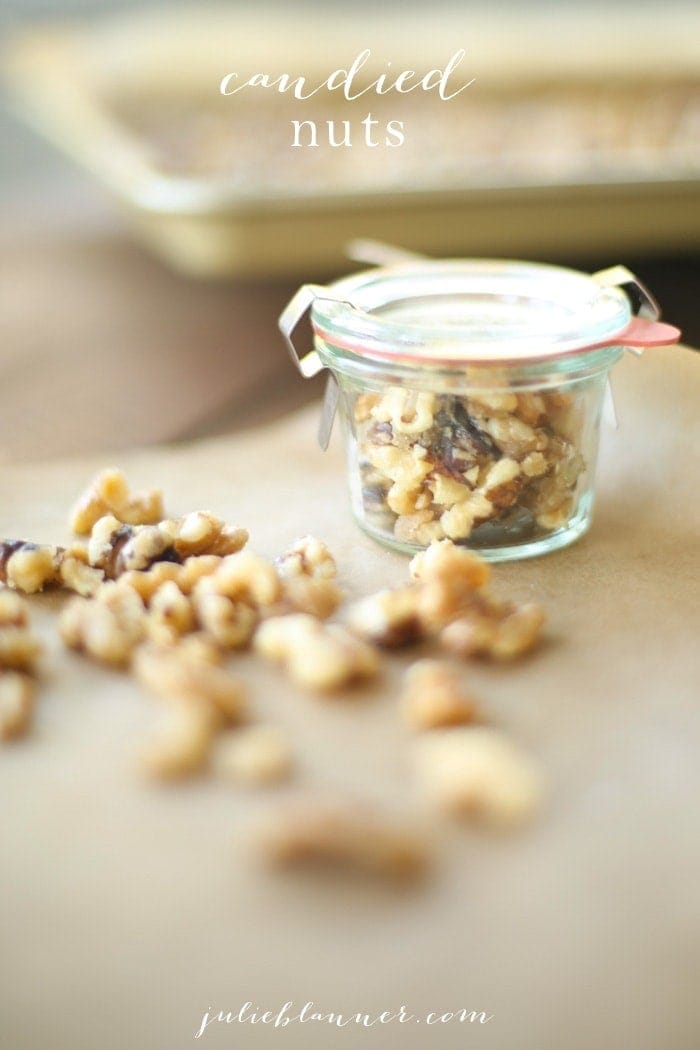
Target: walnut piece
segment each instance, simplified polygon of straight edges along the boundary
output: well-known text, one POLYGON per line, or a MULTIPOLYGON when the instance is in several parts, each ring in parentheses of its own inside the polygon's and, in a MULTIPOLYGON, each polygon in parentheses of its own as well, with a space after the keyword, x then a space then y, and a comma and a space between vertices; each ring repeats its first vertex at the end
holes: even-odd
POLYGON ((410 666, 405 673, 400 701, 402 713, 405 721, 411 729, 424 730, 471 724, 478 716, 478 703, 465 691, 459 669, 447 661, 432 659, 423 659, 410 666))
POLYGON ((236 601, 240 601, 253 606, 270 606, 280 599, 282 592, 282 585, 274 566, 248 549, 224 557, 215 571, 198 582, 195 588, 195 594, 219 594, 236 601))
POLYGON ((134 655, 133 668, 136 677, 146 688, 157 696, 178 706, 190 704, 207 712, 214 725, 228 723, 237 724, 247 716, 247 702, 244 687, 239 677, 220 666, 210 658, 210 654, 199 647, 179 645, 143 645, 134 655))
POLYGON ((363 679, 372 678, 377 672, 379 664, 377 651, 339 625, 327 625, 308 615, 294 614, 267 619, 261 624, 254 637, 254 650, 264 657, 283 664, 291 678, 300 686, 322 692, 329 692, 363 679))
POLYGON ((306 613, 319 619, 326 619, 335 611, 342 602, 343 594, 334 579, 318 576, 297 575, 282 579, 282 597, 276 605, 270 608, 270 614, 277 615, 286 611, 306 613))
POLYGON ((0 591, 0 628, 9 626, 16 627, 26 627, 28 623, 28 609, 27 602, 14 591, 3 588, 0 591))
POLYGON ((220 594, 197 591, 194 596, 192 602, 198 624, 205 631, 224 649, 243 649, 249 644, 258 622, 259 617, 256 609, 242 601, 237 601, 220 594))
POLYGON ((100 569, 90 566, 88 562, 87 549, 82 547, 74 546, 62 552, 59 565, 58 582, 62 588, 69 590, 84 597, 94 597, 104 582, 104 572, 100 569))
POLYGON ((480 595, 464 613, 447 625, 440 633, 439 640, 442 647, 452 654, 463 657, 485 657, 500 661, 513 660, 531 651, 539 642, 545 618, 542 608, 533 602, 519 606, 509 602, 500 602, 480 595))
POLYGON ((415 643, 425 637, 425 629, 420 613, 418 588, 410 585, 400 588, 383 590, 353 603, 346 612, 345 621, 350 629, 362 638, 376 645, 392 648, 415 643))
POLYGON ((195 628, 196 624, 194 609, 189 598, 182 593, 175 581, 170 580, 163 583, 152 596, 145 622, 146 633, 152 641, 175 641, 195 628))
POLYGON ((35 699, 35 683, 29 675, 15 671, 0 670, 0 740, 9 740, 25 735, 31 724, 35 699))
POLYGON ((128 663, 135 648, 145 636, 145 609, 141 600, 135 592, 120 588, 114 583, 103 584, 96 599, 74 598, 64 607, 59 618, 59 630, 64 644, 68 647, 84 653, 97 661, 119 667, 128 663))
POLYGON ((41 645, 28 627, 8 625, 0 627, 0 672, 4 669, 29 672, 33 671, 41 651, 41 645))
POLYGON ((479 589, 489 581, 491 569, 489 565, 475 554, 465 548, 456 546, 451 540, 445 540, 431 543, 427 550, 416 554, 409 564, 409 572, 412 578, 419 581, 451 583, 471 589, 479 589))
POLYGON ((282 578, 295 577, 303 575, 318 578, 330 579, 335 577, 337 572, 335 560, 325 544, 321 541, 311 536, 304 536, 296 541, 286 553, 275 560, 275 567, 282 578))
POLYGON ((258 843, 266 862, 276 867, 293 867, 323 864, 395 879, 410 879, 423 875, 429 862, 426 844, 420 835, 365 806, 344 801, 335 803, 311 798, 279 805, 257 829, 258 843))
POLYGON ((178 780, 198 774, 207 766, 215 730, 215 720, 210 709, 187 702, 181 702, 170 705, 160 731, 141 754, 142 768, 147 775, 162 780, 178 780))
POLYGON ((19 591, 29 594, 39 592, 45 587, 57 582, 61 557, 61 548, 49 545, 38 545, 29 541, 7 539, 0 542, 0 583, 19 591))
POLYGON ((500 732, 487 727, 463 727, 436 731, 420 737, 416 745, 417 771, 424 790, 439 807, 454 815, 472 817, 496 827, 514 826, 529 819, 539 806, 543 792, 542 776, 537 766, 500 732))
POLYGON ((119 469, 109 469, 102 472, 95 477, 88 488, 79 498, 70 514, 70 529, 78 535, 89 535, 93 527, 99 519, 107 515, 112 515, 122 523, 132 525, 155 524, 164 517, 162 495, 158 489, 135 495, 131 493, 124 474, 119 469))
POLYGON ((228 525, 207 512, 197 512, 180 519, 164 520, 155 525, 133 526, 121 523, 114 515, 108 515, 98 520, 93 527, 88 546, 88 556, 90 564, 103 570, 108 578, 117 579, 123 572, 148 570, 160 562, 181 563, 194 555, 213 555, 222 559, 241 550, 248 538, 247 530, 228 525))
POLYGON ((287 778, 292 770, 292 752, 286 737, 276 726, 254 725, 221 734, 216 740, 211 758, 212 769, 220 778, 237 783, 254 786, 275 784, 287 778))

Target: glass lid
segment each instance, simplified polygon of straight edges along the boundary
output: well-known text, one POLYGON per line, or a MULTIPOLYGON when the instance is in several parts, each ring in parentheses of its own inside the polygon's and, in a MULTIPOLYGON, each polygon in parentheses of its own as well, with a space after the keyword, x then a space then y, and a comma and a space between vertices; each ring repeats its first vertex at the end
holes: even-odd
POLYGON ((451 261, 420 261, 366 271, 328 285, 329 298, 319 295, 313 302, 311 318, 315 334, 328 345, 362 356, 384 360, 459 363, 525 362, 569 354, 610 342, 626 329, 632 316, 631 302, 620 288, 600 285, 592 276, 571 269, 535 263, 492 260, 459 260, 451 261))

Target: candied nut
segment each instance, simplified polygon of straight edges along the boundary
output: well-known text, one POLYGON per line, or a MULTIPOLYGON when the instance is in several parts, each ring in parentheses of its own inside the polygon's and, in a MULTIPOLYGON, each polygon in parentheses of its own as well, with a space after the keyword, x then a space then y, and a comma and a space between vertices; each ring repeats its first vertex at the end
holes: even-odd
POLYGON ((399 879, 408 879, 422 875, 427 867, 428 855, 423 837, 365 806, 348 802, 330 803, 311 798, 281 805, 272 812, 263 826, 258 828, 258 841, 266 861, 276 867, 291 867, 324 864, 399 879))
POLYGON ((154 595, 166 582, 173 581, 179 586, 184 566, 173 562, 156 562, 151 568, 142 571, 134 570, 125 571, 120 574, 116 582, 119 589, 129 589, 135 592, 141 599, 145 605, 149 605, 154 595))
POLYGON ((431 472, 432 466, 427 456, 426 449, 419 445, 415 445, 410 449, 404 449, 391 445, 369 446, 367 450, 367 455, 370 462, 374 467, 396 484, 405 488, 413 488, 418 489, 425 478, 431 472))
POLYGON ((380 395, 371 393, 364 393, 356 396, 353 412, 356 423, 363 423, 369 421, 371 417, 372 410, 378 403, 380 399, 380 395))
POLYGON ((221 564, 221 559, 220 555, 207 554, 188 557, 178 569, 177 573, 174 578, 183 594, 191 594, 199 580, 214 573, 221 564))
POLYGON ((394 536, 399 542, 424 546, 434 541, 444 537, 444 531, 441 523, 437 520, 430 509, 424 509, 411 514, 400 515, 396 520, 394 526, 394 536))
POLYGON ((26 674, 13 671, 0 671, 0 740, 7 740, 16 738, 24 734, 30 727, 34 708, 35 688, 33 680, 26 674))
POLYGON ((5 669, 19 671, 32 671, 41 652, 41 645, 31 632, 28 627, 9 624, 0 627, 0 672, 5 669))
POLYGON ((484 495, 478 492, 471 492, 469 498, 456 504, 441 515, 440 522, 445 535, 451 539, 467 539, 476 525, 488 519, 493 515, 494 506, 484 495))
POLYGON ((355 602, 348 608, 345 619, 346 624, 353 632, 371 643, 385 647, 397 647, 412 644, 422 639, 426 635, 420 613, 418 588, 409 585, 401 588, 383 590, 355 602))
POLYGON ((564 526, 570 518, 573 508, 573 499, 566 499, 554 510, 549 511, 536 515, 536 522, 542 528, 548 531, 553 531, 564 526))
POLYGON ((225 525, 222 529, 218 537, 214 540, 206 553, 220 557, 224 557, 236 553, 242 549, 247 542, 249 534, 245 529, 234 526, 225 525))
POLYGON ((443 506, 451 506, 468 498, 471 494, 471 488, 466 484, 460 482, 453 478, 438 473, 434 478, 429 481, 428 485, 432 493, 434 502, 443 506))
POLYGON ((75 555, 67 552, 61 557, 58 578, 61 586, 84 597, 94 597, 104 581, 104 574, 102 570, 92 567, 75 555))
POLYGON ((200 627, 211 635, 220 646, 230 649, 246 648, 251 639, 259 618, 256 610, 242 601, 237 601, 220 594, 196 593, 193 599, 193 604, 200 627))
POLYGON ((173 545, 179 556, 184 559, 194 555, 213 555, 222 557, 237 552, 243 548, 248 538, 248 532, 244 529, 230 526, 209 512, 192 512, 183 518, 166 523, 171 526, 173 533, 173 545))
POLYGON ((479 418, 509 415, 515 411, 518 405, 518 398, 514 393, 498 391, 485 391, 475 395, 471 395, 468 400, 468 407, 470 414, 479 418))
POLYGON ((91 565, 103 570, 107 579, 115 579, 125 571, 149 569, 154 563, 161 561, 180 561, 179 556, 172 546, 173 538, 167 522, 154 526, 132 526, 121 523, 115 516, 105 516, 98 521, 93 528, 88 545, 88 557, 91 565))
POLYGON ((422 392, 395 387, 389 389, 371 411, 371 415, 378 423, 390 423, 393 431, 399 434, 414 435, 429 429, 433 423, 436 395, 430 392, 422 392))
POLYGON ((526 423, 535 426, 546 421, 547 407, 544 396, 540 394, 528 393, 517 394, 517 407, 515 410, 515 414, 526 423))
POLYGON ((152 490, 145 493, 133 495, 130 491, 124 474, 118 469, 110 469, 102 472, 94 478, 90 486, 81 496, 72 510, 70 518, 70 526, 73 532, 82 535, 89 535, 93 527, 99 519, 107 515, 113 515, 123 523, 133 525, 154 524, 164 518, 162 496, 159 490, 152 490))
POLYGON ((210 711, 206 707, 181 702, 170 706, 165 722, 157 736, 142 754, 142 767, 147 774, 158 779, 175 780, 192 776, 202 771, 207 764, 215 731, 215 722, 210 711))
POLYGON ((518 480, 520 473, 520 465, 513 459, 504 457, 490 467, 483 484, 481 490, 491 504, 499 510, 512 506, 517 500, 521 486, 518 480))
POLYGON ((55 583, 58 576, 61 548, 48 545, 38 545, 28 541, 7 539, 0 542, 0 582, 19 591, 30 594, 40 591, 46 586, 55 583))
POLYGON ((184 557, 200 554, 208 550, 210 546, 219 535, 225 523, 209 512, 194 512, 187 515, 178 521, 177 536, 174 544, 179 554, 184 557))
POLYGON ((275 568, 261 557, 248 550, 245 550, 225 557, 216 571, 199 582, 195 589, 195 594, 215 593, 256 606, 266 606, 274 604, 281 596, 282 588, 281 582, 275 568))
MULTIPOLYGON (((333 579, 312 576, 300 575, 287 578, 282 580, 282 599, 280 605, 288 608, 292 611, 306 613, 320 619, 325 619, 333 613, 341 603, 343 596, 342 592, 333 579)), ((271 611, 275 614, 279 606, 274 605, 271 611)))
POLYGON ((139 648, 134 656, 133 669, 138 680, 153 693, 165 700, 179 704, 190 704, 209 713, 216 722, 238 723, 244 719, 247 713, 246 697, 241 680, 235 675, 213 662, 205 651, 179 645, 145 645, 139 648))
POLYGON ((478 709, 476 702, 465 692, 459 670, 444 660, 423 659, 410 666, 405 673, 401 698, 401 707, 405 721, 412 729, 423 730, 469 724, 476 720, 478 709))
POLYGON ((479 589, 487 583, 490 577, 490 566, 474 553, 463 547, 458 547, 449 539, 434 542, 425 550, 415 555, 409 564, 409 571, 412 578, 422 582, 438 582, 453 583, 471 589, 479 589))
POLYGON ((493 417, 483 421, 484 428, 494 441, 505 456, 518 460, 522 459, 528 453, 546 448, 547 441, 546 434, 541 430, 536 430, 528 424, 514 416, 510 415, 505 417, 493 417))
POLYGON ((340 626, 324 624, 304 613, 270 618, 262 623, 255 634, 254 647, 260 655, 281 663, 285 666, 290 676, 298 685, 320 691, 330 691, 376 674, 379 664, 377 651, 340 626))
POLYGON ((530 478, 540 477, 548 471, 548 462, 542 452, 532 452, 525 457, 521 463, 521 467, 523 474, 530 478))
POLYGON ((115 666, 127 664, 134 649, 143 638, 145 630, 145 610, 142 602, 136 593, 125 588, 120 588, 115 584, 104 584, 95 599, 74 598, 64 607, 59 618, 59 631, 66 646, 84 653, 99 661, 115 666))
POLYGON ((530 818, 539 806, 543 792, 542 776, 534 763, 500 732, 487 727, 463 727, 437 731, 424 735, 417 741, 416 752, 418 774, 427 793, 440 807, 455 815, 473 817, 493 826, 507 827, 516 825, 530 818))
POLYGON ((278 783, 288 777, 292 768, 292 753, 287 739, 281 731, 275 727, 254 725, 221 734, 215 743, 212 758, 212 770, 223 779, 253 786, 278 783))
POLYGON ((209 663, 216 665, 221 665, 225 654, 209 634, 203 631, 194 631, 177 640, 177 651, 180 658, 188 661, 209 663))
POLYGON ((336 576, 336 565, 333 557, 325 544, 321 541, 311 536, 304 536, 296 541, 286 553, 275 560, 275 566, 280 576, 285 578, 303 575, 312 577, 329 579, 336 576))
POLYGON ((150 602, 148 615, 146 621, 147 630, 151 638, 165 638, 170 637, 176 639, 194 629, 195 625, 195 617, 191 602, 180 590, 174 579, 163 583, 153 596, 150 602))
POLYGON ((4 588, 0 590, 0 627, 10 626, 19 627, 25 627, 28 623, 28 610, 26 601, 15 592, 4 588))
POLYGON ((488 657, 500 661, 515 659, 533 649, 539 641, 544 620, 544 613, 541 607, 533 602, 518 606, 512 603, 501 603, 484 597, 474 601, 473 605, 441 631, 439 639, 443 648, 456 655, 464 657, 488 657))

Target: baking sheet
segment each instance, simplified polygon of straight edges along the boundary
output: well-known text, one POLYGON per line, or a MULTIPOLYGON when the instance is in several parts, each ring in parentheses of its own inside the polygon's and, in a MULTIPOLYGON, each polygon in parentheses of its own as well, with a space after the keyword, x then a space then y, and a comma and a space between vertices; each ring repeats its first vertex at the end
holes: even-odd
MULTIPOLYGON (((261 871, 245 848, 248 822, 279 795, 237 791, 206 780, 179 788, 145 786, 134 770, 135 755, 151 725, 155 705, 119 674, 102 671, 60 650, 52 627, 60 597, 46 594, 31 603, 48 647, 37 729, 27 740, 0 753, 0 923, 4 969, 0 990, 0 1038, 11 1050, 121 1050, 125 1047, 173 1050, 188 1047, 208 1007, 236 1011, 249 999, 267 1010, 312 1000, 324 1011, 485 1009, 494 1019, 481 1028, 390 1026, 329 1032, 327 1026, 223 1026, 205 1033, 211 1047, 385 1048, 397 1039, 406 1050, 471 1046, 497 1050, 621 1048, 691 1050, 700 1028, 697 994, 700 842, 695 801, 700 789, 697 639, 698 489, 698 357, 679 347, 623 360, 614 379, 621 430, 604 434, 595 522, 591 533, 568 551, 494 570, 501 593, 544 601, 549 617, 548 644, 528 662, 512 668, 469 667, 467 676, 489 715, 539 758, 549 779, 549 800, 538 824, 512 837, 493 837, 441 820, 432 822, 437 855, 433 878, 410 892, 333 876, 275 876, 261 871)), ((171 513, 206 507, 250 528, 253 547, 270 556, 310 529, 328 541, 338 559, 342 584, 355 595, 403 580, 407 561, 365 539, 348 518, 340 443, 324 456, 315 445, 316 409, 254 432, 187 447, 133 452, 120 459, 135 485, 164 485, 171 513)), ((330 701, 309 698, 246 655, 235 660, 248 681, 255 712, 287 728, 299 757, 298 784, 351 791, 421 820, 427 816, 415 795, 408 764, 409 734, 399 725, 395 685, 409 654, 392 657, 379 688, 330 701)), ((66 537, 65 508, 102 461, 94 458, 0 469, 0 533, 58 542, 66 537)))
MULTIPOLYGON (((700 17, 686 5, 670 5, 658 23, 624 5, 607 10, 603 21, 594 10, 504 12, 449 9, 442 20, 431 10, 396 19, 377 13, 369 26, 348 13, 311 9, 246 12, 241 8, 149 13, 110 21, 91 29, 37 31, 10 47, 4 63, 20 110, 44 133, 100 177, 130 209, 142 236, 173 265, 193 274, 278 273, 302 275, 343 266, 344 244, 354 236, 370 236, 436 254, 516 255, 676 249, 700 244, 698 114, 700 17), (391 56, 394 67, 443 65, 460 44, 468 48, 464 69, 477 80, 464 96, 466 112, 450 125, 450 105, 412 96, 405 115, 397 98, 395 116, 406 116, 407 144, 399 149, 290 149, 287 99, 217 96, 220 75, 235 65, 242 77, 258 69, 303 71, 311 84, 365 48, 369 34, 378 71, 391 56), (211 114, 188 119, 199 96, 207 98, 211 114)), ((358 121, 366 109, 364 98, 341 114, 358 121)))

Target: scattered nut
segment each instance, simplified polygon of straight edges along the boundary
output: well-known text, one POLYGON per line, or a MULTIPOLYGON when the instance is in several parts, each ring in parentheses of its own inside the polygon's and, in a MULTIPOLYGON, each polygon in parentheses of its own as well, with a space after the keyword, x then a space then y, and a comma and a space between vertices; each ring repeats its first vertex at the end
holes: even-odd
POLYGON ((137 650, 134 657, 133 670, 138 680, 155 695, 177 705, 190 704, 208 712, 215 724, 225 722, 237 724, 247 715, 246 695, 241 680, 235 675, 219 666, 209 658, 209 654, 192 646, 188 649, 180 645, 145 645, 137 650))
POLYGON ((408 668, 405 674, 400 702, 404 719, 411 728, 418 730, 428 730, 473 723, 478 715, 478 707, 474 699, 465 691, 459 670, 445 660, 423 659, 408 668))
POLYGON ((292 768, 292 753, 287 739, 281 731, 274 727, 254 725, 221 734, 217 739, 212 755, 212 769, 221 778, 252 786, 274 784, 287 778, 292 768))
POLYGON ((196 592, 193 599, 193 605, 198 623, 203 630, 209 633, 220 646, 227 649, 243 649, 249 644, 259 619, 257 611, 242 601, 235 601, 223 595, 203 592, 196 592))
POLYGON ((439 640, 442 647, 452 654, 463 657, 486 657, 499 661, 508 661, 521 656, 532 650, 539 642, 545 617, 542 608, 533 602, 518 606, 512 603, 499 602, 480 595, 460 617, 447 625, 440 633, 439 640))
POLYGON ((9 670, 31 672, 34 668, 41 651, 41 645, 27 626, 14 626, 10 624, 5 626, 0 626, 0 670, 9 670))
POLYGON ((321 576, 298 575, 282 579, 282 599, 269 610, 272 616, 287 611, 306 613, 320 619, 326 619, 336 610, 342 601, 343 595, 335 580, 321 576))
POLYGON ((287 552, 274 562, 280 577, 291 577, 303 575, 328 579, 336 576, 336 566, 335 561, 327 547, 323 542, 311 536, 306 536, 297 540, 287 552))
POLYGON ((7 740, 14 739, 26 733, 30 726, 34 709, 35 687, 33 680, 26 674, 13 671, 0 671, 0 740, 7 740))
POLYGON ((83 652, 97 660, 113 666, 121 666, 128 663, 135 648, 145 635, 145 609, 137 593, 119 587, 115 584, 104 584, 95 600, 78 597, 72 599, 61 612, 59 619, 59 630, 65 646, 83 652))
POLYGON ((74 552, 65 551, 60 559, 58 581, 62 587, 84 597, 94 597, 104 582, 104 574, 102 570, 91 566, 74 552))
POLYGON ((241 601, 253 606, 271 606, 281 597, 282 585, 275 568, 264 559, 247 549, 223 558, 218 568, 210 575, 198 582, 195 588, 195 594, 219 594, 236 601, 241 601))
POLYGON ((347 611, 345 620, 348 626, 353 632, 373 644, 385 647, 400 647, 420 641, 425 635, 424 625, 420 614, 418 589, 413 585, 391 590, 384 590, 353 603, 347 611))
POLYGON ((412 578, 424 582, 438 582, 454 584, 472 589, 480 589, 490 580, 490 566, 475 554, 465 548, 456 546, 450 539, 431 543, 427 549, 415 555, 409 564, 409 571, 412 578))
POLYGON ((238 551, 247 543, 248 535, 246 530, 226 525, 226 523, 209 512, 194 512, 172 523, 175 527, 173 544, 179 556, 183 559, 195 555, 209 555, 224 556, 238 551))
POLYGON ((395 879, 410 879, 424 874, 428 863, 428 851, 422 837, 364 806, 347 803, 332 804, 310 799, 305 801, 281 805, 272 812, 264 825, 258 828, 258 841, 266 861, 273 866, 286 867, 327 864, 395 879))
POLYGON ((81 496, 71 512, 70 525, 72 531, 80 535, 89 535, 93 527, 99 519, 107 515, 113 515, 122 523, 132 525, 155 524, 164 517, 161 491, 153 490, 142 494, 132 495, 124 475, 120 470, 110 469, 102 472, 95 477, 88 488, 81 496))
POLYGON ((268 619, 261 624, 254 637, 254 649, 261 655, 283 664, 291 677, 298 685, 323 692, 329 692, 362 679, 372 677, 377 673, 379 661, 377 651, 340 626, 323 624, 313 617, 302 613, 268 619))
POLYGON ((465 727, 432 732, 420 737, 416 745, 418 774, 427 793, 440 807, 458 816, 471 816, 491 825, 504 827, 513 826, 530 818, 539 806, 543 792, 542 776, 534 763, 500 732, 486 727, 465 727))
POLYGON ((26 601, 18 594, 11 590, 2 588, 0 591, 0 628, 8 626, 19 627, 26 627, 28 623, 28 611, 26 601))
POLYGON ((19 591, 30 594, 40 591, 45 587, 56 582, 58 577, 61 554, 61 548, 48 545, 38 545, 28 541, 7 539, 0 542, 0 583, 19 591))
POLYGON ((191 601, 180 590, 176 583, 171 580, 162 584, 152 597, 146 619, 146 630, 151 640, 174 640, 194 629, 196 625, 194 612, 191 601))
POLYGON ((164 723, 158 735, 143 752, 141 758, 144 771, 157 779, 174 780, 190 777, 202 771, 207 764, 214 734, 215 724, 211 711, 206 707, 182 702, 170 706, 164 723))

